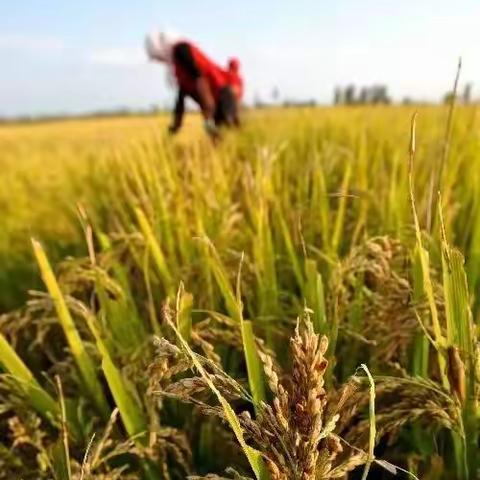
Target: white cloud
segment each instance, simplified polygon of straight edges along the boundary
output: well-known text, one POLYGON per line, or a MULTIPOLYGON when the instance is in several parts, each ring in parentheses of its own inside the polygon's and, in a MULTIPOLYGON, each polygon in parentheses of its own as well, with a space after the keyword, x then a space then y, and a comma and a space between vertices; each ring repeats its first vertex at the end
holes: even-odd
POLYGON ((113 66, 126 67, 134 67, 145 64, 147 60, 145 55, 141 48, 125 47, 127 48, 107 48, 94 50, 87 55, 87 62, 98 65, 113 66))
POLYGON ((62 40, 56 37, 42 36, 38 36, 23 34, 0 34, 0 50, 18 50, 36 52, 57 52, 64 49, 64 44, 62 40))

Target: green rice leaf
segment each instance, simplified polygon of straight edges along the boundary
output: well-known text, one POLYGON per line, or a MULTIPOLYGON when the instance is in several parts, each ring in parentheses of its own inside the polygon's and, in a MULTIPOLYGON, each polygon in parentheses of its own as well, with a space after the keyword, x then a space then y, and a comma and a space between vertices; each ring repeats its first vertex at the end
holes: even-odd
POLYGON ((2 334, 0 332, 0 362, 8 373, 17 381, 23 390, 31 405, 39 414, 51 422, 56 426, 60 413, 58 405, 54 399, 42 388, 33 375, 2 334))
POLYGON ((42 278, 54 303, 59 322, 63 330, 72 354, 79 369, 81 376, 86 388, 93 400, 99 411, 105 419, 109 419, 109 407, 103 393, 102 387, 97 377, 93 362, 86 351, 84 344, 79 334, 72 317, 68 309, 62 293, 42 245, 37 241, 32 238, 32 243, 35 255, 41 272, 42 278))
POLYGON ((306 280, 305 285, 305 298, 307 306, 313 310, 311 316, 314 329, 316 334, 329 334, 327 327, 325 302, 324 293, 324 288, 321 274, 317 270, 317 265, 315 261, 311 259, 307 259, 305 262, 306 280))
POLYGON ((241 326, 242 337, 244 353, 247 367, 248 379, 250 388, 255 405, 258 405, 266 399, 264 378, 262 365, 257 352, 253 330, 252 322, 242 319, 241 326))
POLYGON ((147 245, 150 250, 159 274, 167 294, 171 294, 172 276, 167 264, 164 253, 153 232, 153 230, 144 212, 139 208, 135 208, 135 213, 141 230, 147 245))
MULTIPOLYGON (((147 430, 147 423, 143 413, 134 396, 130 393, 129 389, 133 388, 123 376, 114 363, 97 327, 95 317, 92 315, 86 317, 87 323, 96 341, 97 347, 102 357, 102 368, 110 390, 117 406, 119 410, 122 421, 129 436, 134 437, 146 432, 147 430)), ((146 445, 143 437, 138 437, 137 439, 142 445, 146 445)))
POLYGON ((192 314, 193 296, 191 293, 185 292, 184 287, 182 282, 177 295, 177 327, 185 341, 190 342, 192 330, 192 314))

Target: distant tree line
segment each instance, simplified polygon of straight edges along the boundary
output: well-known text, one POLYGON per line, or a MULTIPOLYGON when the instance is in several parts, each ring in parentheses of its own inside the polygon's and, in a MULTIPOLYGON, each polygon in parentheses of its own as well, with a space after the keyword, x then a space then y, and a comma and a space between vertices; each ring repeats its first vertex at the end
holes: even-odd
MULTIPOLYGON (((457 92, 457 101, 467 105, 473 102, 472 97, 473 84, 472 83, 468 83, 464 86, 463 93, 459 94, 457 92)), ((453 99, 454 93, 450 91, 445 94, 443 99, 444 103, 450 103, 453 99)))
POLYGON ((387 104, 391 103, 391 99, 388 94, 387 86, 383 85, 378 85, 366 86, 358 88, 355 85, 351 84, 345 87, 336 87, 334 91, 334 105, 377 104, 387 104))
MULTIPOLYGON (((0 116, 0 124, 25 123, 64 120, 80 118, 104 118, 122 116, 138 116, 155 114, 170 111, 169 104, 155 105, 141 109, 134 109, 127 107, 123 107, 87 112, 79 114, 61 113, 46 115, 24 115, 5 117, 0 116)), ((334 91, 334 105, 391 104, 392 100, 385 85, 373 85, 359 88, 352 84, 342 87, 337 86, 334 91)), ((314 107, 320 104, 314 99, 281 99, 279 88, 274 86, 271 93, 271 101, 265 101, 256 93, 252 104, 244 106, 248 108, 261 108, 278 106, 287 107, 314 107)), ((465 105, 479 102, 479 98, 473 98, 473 83, 466 83, 461 91, 456 93, 456 102, 465 105)), ((399 101, 404 105, 417 104, 432 104, 436 102, 417 100, 408 96, 399 101)), ((440 99, 445 103, 450 103, 453 98, 453 92, 449 91, 440 99)), ((188 110, 192 109, 187 105, 188 110)))

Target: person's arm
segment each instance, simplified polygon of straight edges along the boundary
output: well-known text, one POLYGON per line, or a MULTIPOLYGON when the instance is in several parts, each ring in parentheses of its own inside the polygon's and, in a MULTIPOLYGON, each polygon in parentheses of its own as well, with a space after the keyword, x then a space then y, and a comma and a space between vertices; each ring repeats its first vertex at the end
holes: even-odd
POLYGON ((173 121, 168 130, 172 133, 176 133, 181 127, 183 119, 185 108, 185 94, 182 89, 179 89, 175 106, 173 114, 173 121))
POLYGON ((196 93, 195 98, 198 102, 204 119, 204 125, 206 130, 209 135, 215 138, 218 137, 218 131, 216 128, 214 120, 215 106, 215 102, 209 85, 205 77, 202 75, 200 70, 193 57, 190 45, 185 42, 177 44, 173 52, 175 61, 179 63, 183 70, 188 73, 191 78, 195 81, 195 87, 196 93))
POLYGON ((215 104, 213 96, 209 85, 205 77, 199 76, 196 81, 196 88, 199 102, 202 113, 205 120, 213 119, 215 110, 215 104))

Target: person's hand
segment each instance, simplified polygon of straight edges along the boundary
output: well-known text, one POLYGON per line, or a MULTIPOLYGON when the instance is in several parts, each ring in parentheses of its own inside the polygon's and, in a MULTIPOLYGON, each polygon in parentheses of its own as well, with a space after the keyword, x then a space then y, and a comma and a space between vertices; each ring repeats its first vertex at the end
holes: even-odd
POLYGON ((213 119, 206 119, 204 122, 204 126, 205 130, 215 144, 220 140, 220 132, 213 119))
POLYGON ((176 125, 172 124, 173 125, 169 125, 168 130, 169 134, 173 135, 177 133, 179 129, 180 128, 176 125))

